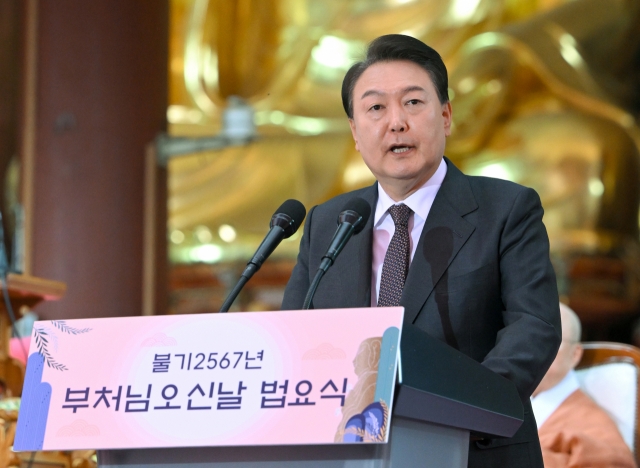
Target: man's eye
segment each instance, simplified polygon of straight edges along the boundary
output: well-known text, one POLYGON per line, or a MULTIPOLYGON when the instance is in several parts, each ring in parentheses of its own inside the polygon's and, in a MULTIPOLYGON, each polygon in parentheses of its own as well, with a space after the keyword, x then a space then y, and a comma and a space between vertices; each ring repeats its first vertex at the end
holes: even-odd
POLYGON ((412 99, 408 101, 407 100, 407 104, 412 105, 416 105, 420 103, 420 100, 416 99, 412 99))
POLYGON ((378 104, 371 106, 370 109, 371 110, 377 111, 382 109, 382 105, 378 104))

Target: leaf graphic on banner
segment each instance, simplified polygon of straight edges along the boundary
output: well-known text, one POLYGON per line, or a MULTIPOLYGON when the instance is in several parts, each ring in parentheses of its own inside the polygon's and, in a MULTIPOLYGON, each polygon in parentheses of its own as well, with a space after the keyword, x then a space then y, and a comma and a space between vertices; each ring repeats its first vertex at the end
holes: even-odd
POLYGON ((54 320, 50 322, 54 325, 54 326, 60 330, 65 333, 76 335, 81 334, 88 332, 92 330, 91 328, 78 329, 73 327, 68 326, 65 321, 54 320))
POLYGON ((38 350, 44 357, 48 367, 58 370, 63 371, 68 370, 66 366, 62 364, 56 362, 48 350, 48 346, 49 342, 47 338, 48 334, 45 330, 34 327, 35 340, 38 350))

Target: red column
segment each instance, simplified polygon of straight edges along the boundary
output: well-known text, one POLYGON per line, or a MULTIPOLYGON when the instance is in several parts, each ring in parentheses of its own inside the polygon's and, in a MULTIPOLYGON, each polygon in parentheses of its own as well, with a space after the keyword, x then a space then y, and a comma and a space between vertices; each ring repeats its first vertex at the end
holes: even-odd
MULTIPOLYGON (((52 319, 141 315, 142 308, 143 264, 145 205, 145 146, 166 127, 168 47, 168 0, 40 0, 27 7, 25 74, 35 73, 33 89, 29 90, 29 75, 25 80, 23 132, 23 195, 26 213, 26 271, 32 275, 67 282, 67 295, 60 301, 41 305, 36 309, 41 318, 52 319), (29 18, 36 21, 35 35, 29 36, 29 18), (35 98, 29 126, 29 98, 35 98), (34 53, 29 67, 29 44, 34 53)), ((165 251, 166 199, 161 195, 156 199, 160 212, 156 219, 159 244, 156 269, 160 295, 164 292, 165 251)), ((158 170, 159 191, 163 191, 166 180, 163 171, 158 170)))

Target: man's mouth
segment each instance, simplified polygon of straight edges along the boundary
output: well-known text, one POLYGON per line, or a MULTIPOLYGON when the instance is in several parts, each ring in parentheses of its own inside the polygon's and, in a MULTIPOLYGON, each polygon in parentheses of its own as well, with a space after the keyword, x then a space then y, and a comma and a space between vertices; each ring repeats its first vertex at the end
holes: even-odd
POLYGON ((413 148, 409 146, 392 146, 391 149, 391 151, 397 154, 400 154, 408 151, 413 148))

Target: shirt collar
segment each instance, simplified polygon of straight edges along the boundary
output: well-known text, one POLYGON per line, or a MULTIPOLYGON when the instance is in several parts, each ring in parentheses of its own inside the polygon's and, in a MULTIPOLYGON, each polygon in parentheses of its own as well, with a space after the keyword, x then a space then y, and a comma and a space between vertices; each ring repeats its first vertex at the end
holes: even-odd
POLYGON ((382 220, 387 211, 392 205, 402 203, 406 204, 413 212, 423 220, 425 220, 429 212, 435 194, 443 182, 447 172, 447 165, 443 157, 437 170, 420 188, 404 200, 400 202, 396 202, 387 194, 378 182, 378 198, 374 220, 374 226, 378 225, 382 220))

